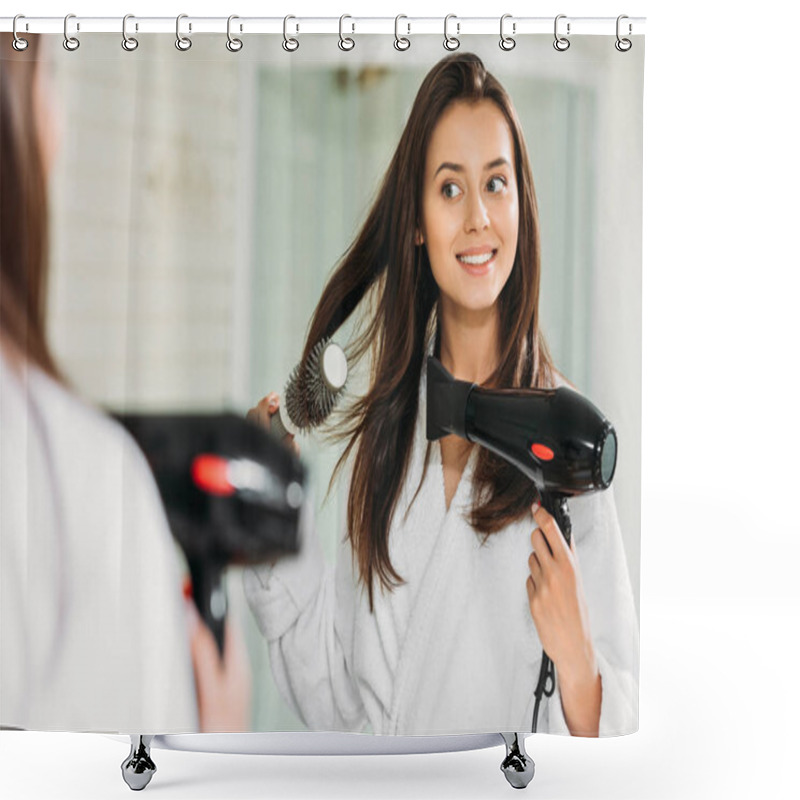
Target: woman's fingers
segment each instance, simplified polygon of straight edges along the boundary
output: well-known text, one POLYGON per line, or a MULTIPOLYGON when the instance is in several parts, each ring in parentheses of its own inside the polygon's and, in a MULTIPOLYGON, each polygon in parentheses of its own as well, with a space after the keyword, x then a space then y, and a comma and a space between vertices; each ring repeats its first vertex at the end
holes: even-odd
POLYGON ((541 528, 536 527, 531 534, 531 545, 534 551, 538 556, 540 564, 544 568, 549 560, 553 560, 553 555, 549 544, 541 528))
MULTIPOLYGON (((279 411, 280 399, 278 393, 272 392, 262 398, 256 406, 248 411, 245 418, 269 430, 271 429, 271 418, 279 411)), ((300 450, 295 438, 292 434, 287 433, 283 438, 290 446, 296 455, 300 456, 300 450)))
POLYGON ((200 728, 204 732, 224 731, 241 732, 249 729, 252 682, 247 650, 241 630, 229 617, 225 621, 224 656, 220 658, 216 641, 207 625, 203 622, 196 610, 190 611, 190 648, 194 671, 200 728))
POLYGON ((528 561, 528 565, 531 578, 533 579, 534 587, 535 588, 541 585, 543 576, 542 567, 535 551, 530 554, 528 561))
POLYGON ((529 593, 531 598, 551 580, 556 578, 573 559, 574 549, 564 539, 559 527, 552 516, 537 503, 533 503, 532 510, 537 526, 531 533, 531 546, 533 551, 529 557, 528 564, 530 574, 529 583, 529 593))
POLYGON ((272 392, 262 398, 256 406, 248 411, 245 418, 256 423, 269 430, 271 425, 271 417, 278 411, 279 405, 279 397, 277 393, 272 392))
POLYGON ((187 612, 189 616, 190 646, 198 687, 202 690, 206 689, 217 681, 222 670, 222 664, 214 637, 210 630, 203 622, 193 602, 190 599, 187 603, 187 612))
POLYGON ((558 525, 553 517, 543 508, 536 503, 533 508, 533 512, 534 519, 547 542, 549 553, 557 562, 568 555, 569 548, 558 525))

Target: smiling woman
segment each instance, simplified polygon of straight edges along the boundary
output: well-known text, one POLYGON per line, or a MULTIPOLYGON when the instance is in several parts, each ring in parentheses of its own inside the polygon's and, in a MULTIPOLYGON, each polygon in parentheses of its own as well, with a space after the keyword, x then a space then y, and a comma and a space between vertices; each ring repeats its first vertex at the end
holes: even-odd
MULTIPOLYGON (((378 194, 359 233, 325 286, 310 324, 302 362, 320 340, 332 336, 358 308, 364 322, 348 354, 350 365, 369 355, 369 387, 354 402, 336 435, 347 443, 334 475, 348 468, 347 529, 333 569, 325 566, 315 531, 307 528, 298 561, 244 571, 245 594, 269 646, 273 676, 286 699, 310 729, 421 735, 529 730, 544 643, 554 661, 559 679, 537 729, 576 735, 621 734, 636 729, 636 618, 613 498, 610 492, 578 499, 572 504, 574 548, 567 547, 553 518, 541 507, 530 513, 538 492, 528 479, 498 456, 450 436, 433 445, 426 441, 426 355, 434 353, 457 378, 493 387, 550 388, 565 383, 554 367, 539 326, 540 247, 538 215, 531 167, 519 121, 507 92, 474 54, 449 55, 432 68, 423 81, 378 194), (592 567, 583 581, 576 553, 592 567)), ((266 424, 275 408, 262 401, 258 409, 266 424)))

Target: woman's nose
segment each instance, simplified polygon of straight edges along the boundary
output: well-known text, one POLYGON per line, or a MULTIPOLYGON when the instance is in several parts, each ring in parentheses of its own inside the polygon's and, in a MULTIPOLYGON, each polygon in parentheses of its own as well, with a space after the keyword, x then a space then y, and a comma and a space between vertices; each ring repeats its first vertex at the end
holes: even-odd
POLYGON ((489 225, 489 218, 488 211, 482 197, 478 193, 474 193, 466 205, 465 230, 467 232, 486 229, 489 225))

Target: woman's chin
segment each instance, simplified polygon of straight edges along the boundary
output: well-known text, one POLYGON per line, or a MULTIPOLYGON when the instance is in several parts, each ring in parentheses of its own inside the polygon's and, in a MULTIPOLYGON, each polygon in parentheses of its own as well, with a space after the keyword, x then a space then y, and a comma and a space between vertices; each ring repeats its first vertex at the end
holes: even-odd
POLYGON ((448 298, 442 310, 446 313, 450 313, 459 316, 483 315, 496 311, 498 294, 485 292, 477 293, 464 293, 464 294, 454 298, 448 298))

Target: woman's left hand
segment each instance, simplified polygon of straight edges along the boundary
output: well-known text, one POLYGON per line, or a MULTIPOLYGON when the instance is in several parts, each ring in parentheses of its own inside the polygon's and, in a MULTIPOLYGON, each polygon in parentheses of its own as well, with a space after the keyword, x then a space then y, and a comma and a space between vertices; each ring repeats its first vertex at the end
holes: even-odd
POLYGON ((534 520, 537 526, 530 535, 533 549, 528 561, 530 573, 527 584, 530 611, 543 647, 555 665, 562 685, 585 686, 596 681, 599 675, 589 627, 589 616, 580 574, 573 544, 568 545, 554 518, 536 502, 532 508, 534 520))

